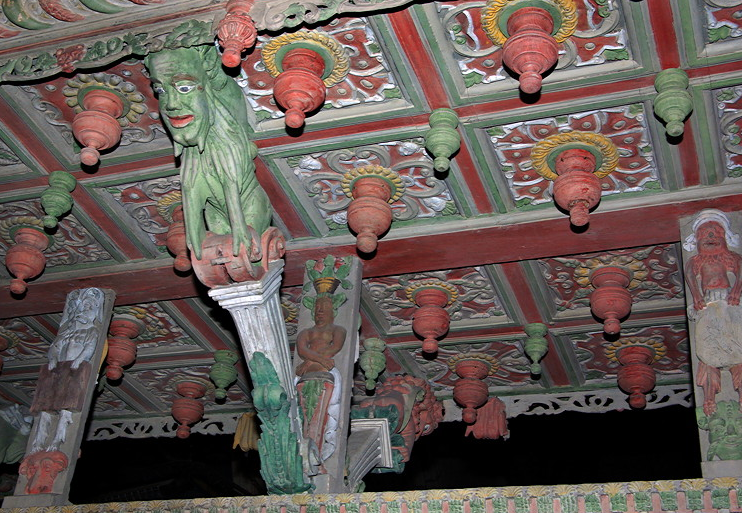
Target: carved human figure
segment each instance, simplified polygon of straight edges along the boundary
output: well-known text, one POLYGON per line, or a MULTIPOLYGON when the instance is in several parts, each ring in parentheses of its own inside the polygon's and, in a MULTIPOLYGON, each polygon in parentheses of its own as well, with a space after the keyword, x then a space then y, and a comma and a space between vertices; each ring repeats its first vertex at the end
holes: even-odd
POLYGON ((335 366, 333 358, 342 349, 346 336, 346 329, 334 324, 334 318, 333 301, 331 296, 325 296, 316 298, 314 309, 314 326, 300 331, 297 337, 297 352, 303 361, 296 369, 296 375, 303 376, 312 372, 330 372, 335 366))
POLYGON ((693 331, 699 364, 695 381, 704 391, 703 409, 706 415, 712 415, 716 409, 715 397, 721 389, 721 370, 726 368, 730 371, 734 388, 742 395, 742 309, 739 305, 742 288, 742 256, 728 248, 739 246, 739 235, 732 232, 728 217, 722 212, 711 208, 701 212, 694 220, 692 226, 693 233, 684 240, 684 249, 689 252, 698 251, 685 265, 685 277, 693 304, 689 306, 689 317, 693 322, 693 331))
POLYGON ((40 415, 32 443, 31 453, 46 450, 56 451, 65 440, 67 426, 72 422, 72 412, 81 410, 84 401, 85 387, 81 385, 88 382, 91 371, 90 360, 95 351, 99 333, 102 328, 102 306, 105 298, 101 289, 91 288, 70 292, 57 337, 51 345, 48 354, 48 364, 41 368, 31 412, 40 415), (56 427, 53 437, 50 431, 56 427))
POLYGON ((253 160, 257 154, 257 148, 248 138, 248 121, 244 97, 235 81, 223 72, 219 58, 213 46, 192 47, 151 53, 145 60, 156 93, 159 99, 162 119, 174 141, 175 155, 181 157, 181 177, 187 244, 197 259, 201 258, 202 246, 207 230, 219 235, 232 234, 232 252, 235 257, 239 255, 242 247, 249 254, 259 249, 261 235, 269 226, 272 212, 268 197, 257 181, 253 160))
MULTIPOLYGON (((336 431, 338 423, 340 393, 342 389, 342 378, 335 366, 334 358, 342 349, 347 333, 345 328, 334 324, 334 305, 332 292, 322 292, 315 298, 313 310, 314 325, 299 332, 297 339, 297 354, 303 361, 295 368, 298 379, 297 387, 300 402, 303 412, 305 436, 312 442, 313 447, 310 452, 314 464, 323 472, 321 462, 327 459, 334 451, 336 444, 336 431)), ((338 286, 333 279, 333 287, 338 286)))

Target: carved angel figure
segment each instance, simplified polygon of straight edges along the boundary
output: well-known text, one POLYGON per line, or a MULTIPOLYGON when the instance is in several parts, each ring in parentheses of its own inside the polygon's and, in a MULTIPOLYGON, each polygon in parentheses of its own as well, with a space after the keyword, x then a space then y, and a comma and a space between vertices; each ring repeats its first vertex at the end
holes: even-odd
POLYGON ((698 251, 685 265, 685 278, 691 294, 689 309, 689 318, 694 321, 693 328, 699 365, 695 381, 704 391, 703 411, 707 416, 716 412, 715 396, 721 389, 721 369, 729 369, 735 390, 742 392, 742 309, 739 305, 742 288, 742 256, 728 248, 739 246, 739 235, 732 232, 729 220, 725 213, 714 209, 708 209, 699 213, 692 223, 693 233, 684 240, 684 249, 689 252, 698 251))

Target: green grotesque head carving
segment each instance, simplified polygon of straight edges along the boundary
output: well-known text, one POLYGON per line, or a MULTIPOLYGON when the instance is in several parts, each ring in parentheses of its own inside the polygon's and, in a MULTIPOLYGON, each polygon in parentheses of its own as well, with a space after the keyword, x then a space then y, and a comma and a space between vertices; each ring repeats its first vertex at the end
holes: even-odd
POLYGON ((252 227, 259 237, 270 225, 271 208, 266 194, 257 182, 253 160, 257 155, 257 148, 249 139, 246 103, 239 86, 224 71, 215 48, 211 45, 164 50, 147 56, 144 63, 149 70, 154 90, 158 95, 162 120, 173 139, 176 156, 181 156, 181 181, 184 214, 188 247, 201 259, 201 246, 207 230, 219 235, 233 234, 233 255, 239 254, 241 244, 249 250, 253 241, 248 226, 252 227))

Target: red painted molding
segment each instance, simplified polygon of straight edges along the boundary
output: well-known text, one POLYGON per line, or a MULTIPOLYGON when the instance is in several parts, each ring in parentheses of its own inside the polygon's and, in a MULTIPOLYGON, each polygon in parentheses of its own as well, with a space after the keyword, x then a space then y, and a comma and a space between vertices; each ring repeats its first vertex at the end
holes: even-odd
POLYGON ((462 137, 460 150, 454 155, 454 160, 460 171, 468 187, 477 210, 481 214, 495 213, 496 209, 490 200, 487 190, 479 174, 468 147, 466 138, 462 137))
POLYGON ((686 123, 683 135, 681 141, 677 144, 681 164, 684 183, 685 187, 697 186, 701 184, 701 173, 697 150, 694 137, 693 128, 692 123, 686 123))
POLYGON ((673 21, 673 13, 670 1, 651 1, 646 3, 649 12, 655 44, 662 69, 675 68, 680 66, 680 58, 678 45, 678 41, 673 21))
POLYGON ((431 109, 449 107, 448 99, 445 88, 438 73, 438 68, 432 60, 425 46, 420 32, 417 28, 408 10, 388 14, 388 16, 398 40, 407 56, 414 73, 418 77, 424 77, 420 84, 426 99, 431 109))
MULTIPOLYGON (((678 218, 693 214, 705 208, 716 208, 727 211, 742 210, 742 196, 724 196, 600 213, 600 209, 591 215, 591 227, 585 233, 573 233, 567 219, 555 219, 510 225, 462 229, 456 232, 417 236, 399 240, 381 239, 375 258, 364 260, 363 277, 384 276, 479 265, 502 263, 572 254, 596 252, 680 241, 678 218), (640 226, 641 230, 626 228, 640 226)), ((111 288, 117 292, 116 305, 178 299, 205 294, 205 289, 197 284, 193 275, 178 276, 172 268, 169 258, 160 265, 132 270, 107 271, 100 268, 92 269, 85 277, 70 277, 70 273, 58 274, 48 272, 29 283, 29 290, 24 300, 14 299, 7 290, 7 279, 0 289, 0 316, 6 318, 62 311, 67 292, 78 288, 93 287, 111 288)), ((288 248, 283 286, 302 285, 305 262, 309 259, 321 259, 330 254, 338 256, 356 255, 355 244, 332 245, 319 238, 311 248, 288 248)))

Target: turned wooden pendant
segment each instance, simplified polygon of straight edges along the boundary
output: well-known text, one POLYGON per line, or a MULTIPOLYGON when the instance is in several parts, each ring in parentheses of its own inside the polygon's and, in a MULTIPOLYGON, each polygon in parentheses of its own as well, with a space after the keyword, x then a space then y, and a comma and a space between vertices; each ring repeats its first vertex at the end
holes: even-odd
POLYGON ((143 323, 134 317, 127 315, 115 316, 111 321, 109 326, 108 351, 106 358, 107 367, 106 371, 106 375, 109 380, 114 381, 121 379, 124 371, 122 368, 133 364, 136 358, 137 350, 136 343, 132 340, 141 334, 143 323))
POLYGON ((240 64, 242 52, 254 46, 257 34, 254 22, 248 13, 254 4, 254 0, 229 0, 226 6, 227 14, 219 23, 217 29, 217 37, 223 49, 222 58, 223 65, 230 68, 236 67, 240 64))
POLYGON ((520 88, 524 93, 531 94, 537 93, 541 89, 542 81, 542 75, 556 64, 558 56, 558 45, 552 34, 554 24, 551 14, 544 9, 536 7, 523 7, 510 14, 507 23, 507 28, 510 36, 503 47, 503 63, 519 75, 520 88))
POLYGON ((418 307, 414 314, 413 321, 413 329, 415 333, 424 338, 422 346, 423 352, 431 354, 438 352, 438 338, 442 337, 449 331, 450 317, 445 308, 453 303, 458 298, 458 292, 455 286, 436 280, 427 280, 412 284, 405 290, 409 300, 415 303, 418 307))
POLYGON ((559 175, 554 184, 554 199, 558 205, 569 212, 571 223, 576 226, 585 226, 589 221, 589 210, 599 203, 601 195, 600 181, 594 173, 595 169, 595 156, 589 151, 580 148, 563 150, 555 159, 555 171, 559 175))
POLYGON ((326 95, 326 88, 322 78, 325 68, 325 63, 322 57, 315 51, 303 48, 295 48, 287 52, 283 58, 282 63, 283 70, 276 79, 274 87, 274 96, 279 105, 287 109, 285 119, 286 125, 293 128, 298 128, 303 125, 307 113, 316 110, 324 103, 326 95))
POLYGON ((483 354, 470 354, 466 355, 459 355, 453 358, 453 362, 449 361, 449 367, 453 366, 455 372, 459 377, 454 386, 454 401, 463 406, 462 419, 466 424, 473 424, 477 419, 477 409, 486 403, 488 396, 488 388, 484 380, 493 370, 493 358, 483 354))
POLYGON ((10 289, 13 294, 23 294, 27 289, 26 281, 39 275, 43 271, 46 261, 43 251, 48 247, 49 237, 40 229, 29 227, 20 227, 12 237, 16 244, 7 251, 5 264, 8 269, 15 277, 10 283, 10 289))
POLYGON ((594 269, 590 276, 590 280, 595 290, 591 293, 590 300, 591 309, 596 316, 604 320, 604 331, 608 334, 618 334, 621 329, 620 320, 630 313, 632 300, 631 295, 627 289, 631 280, 630 272, 621 267, 611 266, 594 269))
POLYGON ((643 346, 636 345, 622 348, 618 350, 616 355, 621 366, 618 371, 618 385, 625 392, 630 394, 629 403, 632 408, 641 409, 646 406, 646 399, 645 394, 649 392, 654 388, 656 380, 655 372, 650 365, 654 360, 656 354, 651 348, 643 346))
POLYGON ((100 89, 92 89, 86 93, 82 101, 83 111, 75 115, 72 126, 74 136, 83 146, 80 155, 81 162, 89 166, 95 165, 99 160, 101 150, 109 149, 118 143, 121 137, 121 128, 117 120, 123 113, 123 103, 120 97, 115 93, 100 89))
POLYGON ((177 271, 186 272, 192 269, 191 261, 188 255, 188 251, 186 241, 186 233, 182 205, 178 205, 172 212, 172 221, 168 229, 166 241, 166 245, 168 249, 175 257, 173 266, 177 271))
POLYGON ((186 438, 190 435, 191 431, 190 425, 194 424, 200 420, 203 416, 204 410, 204 405, 198 399, 204 396, 206 392, 206 388, 204 384, 197 381, 183 381, 177 384, 176 390, 182 397, 177 398, 173 401, 172 414, 176 421, 180 424, 176 432, 176 436, 182 439, 186 438))

